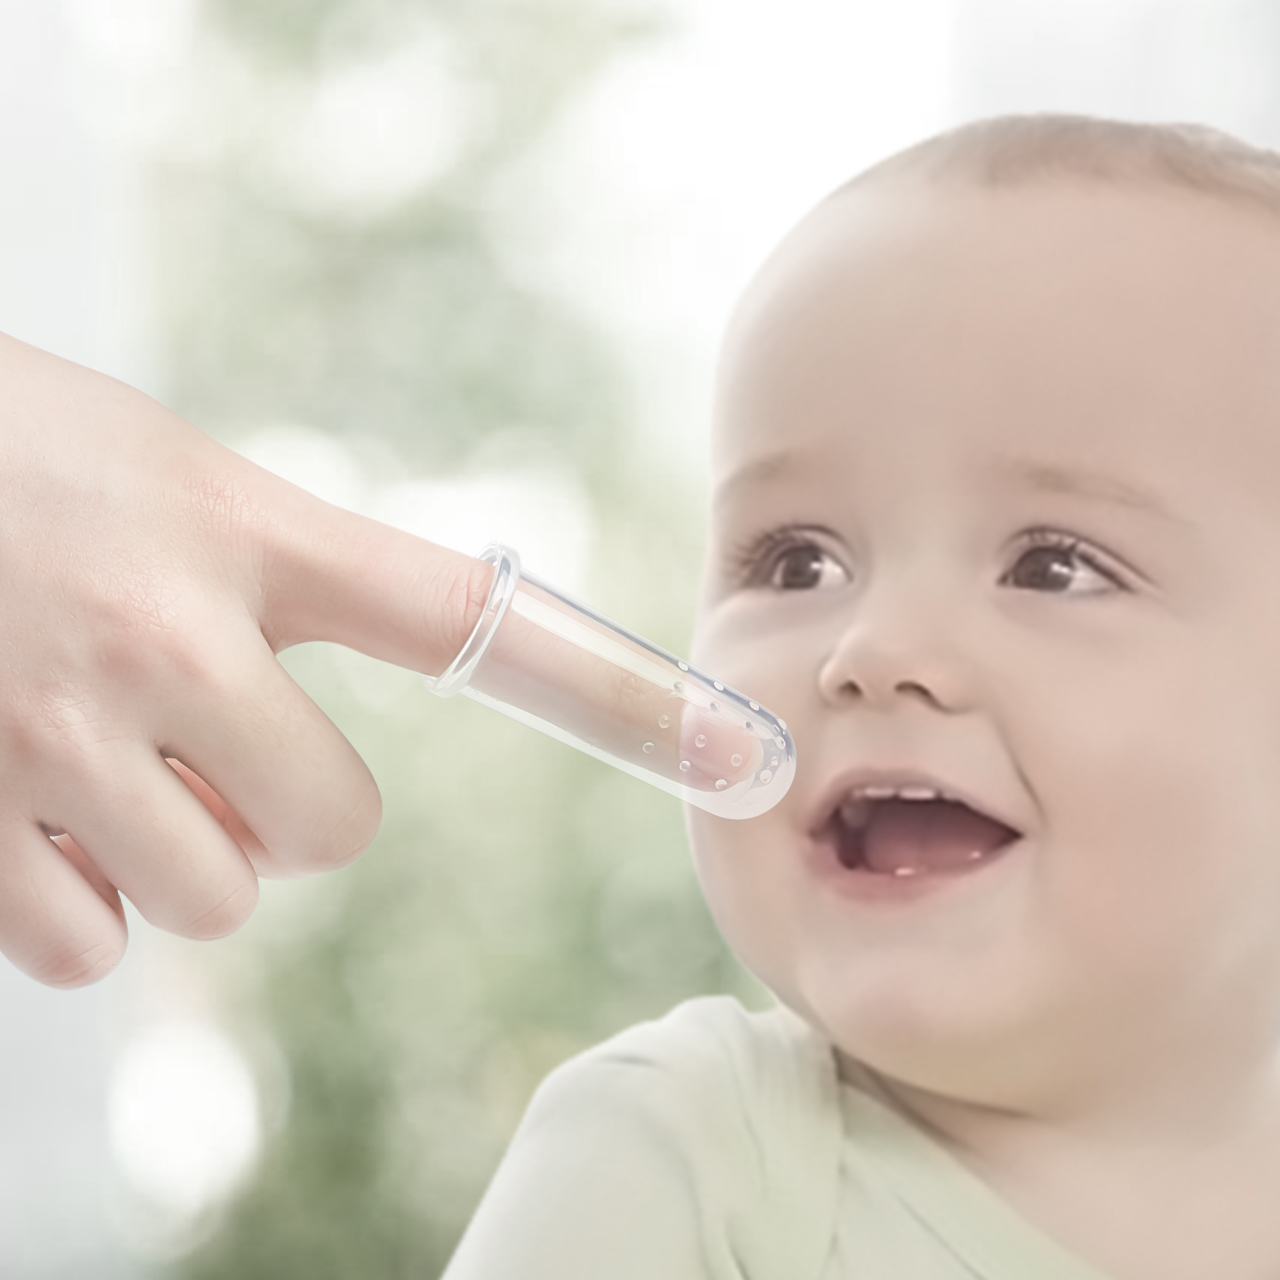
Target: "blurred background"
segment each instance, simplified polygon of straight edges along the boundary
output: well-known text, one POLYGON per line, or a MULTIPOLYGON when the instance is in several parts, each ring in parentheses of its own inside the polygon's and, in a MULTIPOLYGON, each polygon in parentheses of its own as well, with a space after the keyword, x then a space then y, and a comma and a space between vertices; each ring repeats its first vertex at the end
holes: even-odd
MULTIPOLYGON (((220 440, 323 497, 471 553, 493 538, 514 543, 531 569, 671 650, 687 652, 699 569, 710 387, 717 337, 736 296, 773 243, 814 202, 868 163, 951 124, 997 111, 1059 109, 1217 124, 1259 144, 1280 143, 1280 8, 1265 0, 351 0, 0 0, 0 330, 138 385, 220 440)), ((132 913, 130 953, 102 985, 71 993, 45 990, 0 964, 0 1278, 436 1278, 444 1266, 538 1081, 564 1057, 698 993, 731 992, 757 1008, 768 1001, 719 942, 696 889, 677 801, 469 702, 434 700, 413 675, 330 645, 300 645, 281 660, 368 760, 384 793, 385 824, 372 849, 352 868, 307 882, 265 883, 257 915, 232 939, 200 945, 158 934, 132 913)))

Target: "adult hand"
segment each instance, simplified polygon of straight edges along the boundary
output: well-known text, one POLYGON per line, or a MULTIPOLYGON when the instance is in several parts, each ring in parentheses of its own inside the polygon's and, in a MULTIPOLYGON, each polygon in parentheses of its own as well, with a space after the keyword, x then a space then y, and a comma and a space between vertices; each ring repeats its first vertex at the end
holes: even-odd
POLYGON ((150 923, 190 938, 219 938, 244 923, 257 901, 257 877, 299 875, 345 865, 367 848, 380 822, 381 801, 372 775, 349 743, 282 669, 274 655, 299 641, 326 639, 420 672, 437 673, 457 654, 481 610, 493 571, 489 565, 324 503, 213 442, 175 414, 127 386, 0 334, 0 952, 39 981, 69 988, 94 981, 115 967, 127 943, 121 892, 150 923))

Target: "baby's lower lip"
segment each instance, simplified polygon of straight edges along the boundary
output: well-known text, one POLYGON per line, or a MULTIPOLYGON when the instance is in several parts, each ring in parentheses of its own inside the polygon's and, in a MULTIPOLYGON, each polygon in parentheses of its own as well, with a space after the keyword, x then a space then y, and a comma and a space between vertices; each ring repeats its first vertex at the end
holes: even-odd
POLYGON ((816 876, 827 888, 844 897, 867 902, 908 902, 975 878, 992 865, 1006 861, 1009 855, 1021 849, 1025 840, 1020 837, 966 864, 942 871, 917 872, 910 874, 886 874, 872 871, 863 865, 848 867, 841 859, 840 841, 834 834, 828 833, 820 837, 811 837, 809 844, 809 863, 816 876))

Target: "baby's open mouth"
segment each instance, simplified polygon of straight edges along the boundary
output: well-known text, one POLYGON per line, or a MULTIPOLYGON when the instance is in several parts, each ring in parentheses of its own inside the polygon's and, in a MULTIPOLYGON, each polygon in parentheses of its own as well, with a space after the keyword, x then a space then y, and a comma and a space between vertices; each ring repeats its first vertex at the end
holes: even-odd
POLYGON ((818 838, 833 845, 840 864, 850 870, 902 877, 952 873, 981 865, 1019 839, 1021 834, 1006 825, 959 802, 945 799, 863 798, 850 796, 839 802, 818 838))

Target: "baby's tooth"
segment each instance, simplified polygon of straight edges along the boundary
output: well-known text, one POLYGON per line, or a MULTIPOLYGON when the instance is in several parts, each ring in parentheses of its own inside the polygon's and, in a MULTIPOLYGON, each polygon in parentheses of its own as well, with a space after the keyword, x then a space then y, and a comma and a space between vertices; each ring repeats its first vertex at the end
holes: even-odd
POLYGON ((922 786, 918 787, 903 787, 898 790, 902 798, 910 800, 932 800, 938 798, 938 791, 929 787, 922 786))
POLYGON ((866 786, 859 788, 858 794, 869 799, 884 799, 889 798, 897 794, 897 789, 890 786, 866 786))
POLYGON ((870 817, 871 807, 868 801, 858 798, 845 799, 839 811, 841 818, 846 825, 858 829, 866 825, 870 817))

